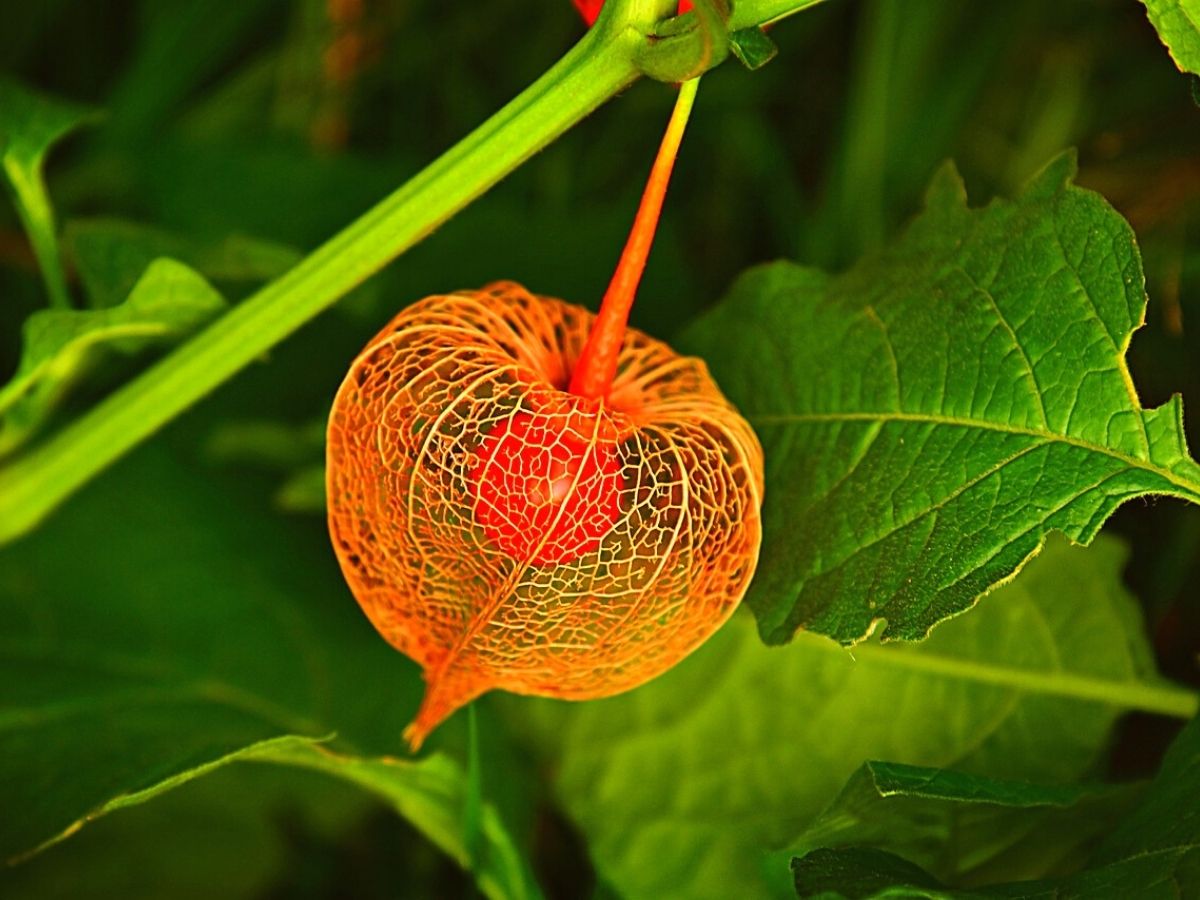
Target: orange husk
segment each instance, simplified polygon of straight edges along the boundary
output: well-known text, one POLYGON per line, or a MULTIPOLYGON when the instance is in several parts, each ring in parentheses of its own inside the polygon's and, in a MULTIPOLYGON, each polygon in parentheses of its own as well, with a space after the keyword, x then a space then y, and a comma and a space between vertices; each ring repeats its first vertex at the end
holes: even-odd
MULTIPOLYGON (((334 401, 328 432, 328 522, 343 574, 367 616, 387 641, 421 665, 428 688, 407 736, 414 749, 453 711, 490 689, 576 700, 609 696, 640 685, 676 664, 719 628, 737 606, 754 573, 761 538, 762 450, 751 428, 719 391, 703 363, 633 329, 625 333, 612 386, 602 399, 585 398, 566 391, 595 316, 581 307, 532 294, 516 283, 499 282, 476 291, 429 297, 399 314, 356 358, 334 401), (519 556, 480 523, 480 486, 472 481, 493 430, 519 416, 535 416, 582 436, 598 459, 614 454, 620 469, 615 521, 601 523, 599 537, 579 544, 579 554, 547 554, 535 538, 519 556)), ((580 508, 567 498, 555 523, 556 534, 571 533, 560 519, 580 508)), ((587 493, 577 480, 570 491, 587 493)))

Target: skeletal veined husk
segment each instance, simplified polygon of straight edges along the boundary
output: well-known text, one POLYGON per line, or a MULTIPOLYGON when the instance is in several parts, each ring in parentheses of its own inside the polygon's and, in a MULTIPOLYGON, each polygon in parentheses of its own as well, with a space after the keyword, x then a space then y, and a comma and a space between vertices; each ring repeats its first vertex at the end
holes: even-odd
POLYGON ((397 315, 355 360, 335 399, 328 432, 328 500, 331 537, 345 577, 368 618, 388 641, 422 666, 428 688, 408 736, 414 747, 453 711, 489 689, 578 700, 607 696, 635 687, 673 666, 719 628, 742 598, 755 568, 761 535, 762 451, 754 432, 719 391, 704 365, 633 329, 626 333, 612 390, 599 402, 572 395, 565 390, 594 317, 582 307, 531 294, 519 285, 503 281, 475 291, 426 298, 397 315))

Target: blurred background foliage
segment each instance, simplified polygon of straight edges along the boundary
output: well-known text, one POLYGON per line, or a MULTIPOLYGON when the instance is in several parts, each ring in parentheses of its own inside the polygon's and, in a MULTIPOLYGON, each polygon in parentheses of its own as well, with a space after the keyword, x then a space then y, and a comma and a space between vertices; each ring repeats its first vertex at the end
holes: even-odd
MULTIPOLYGON (((1131 222, 1141 241, 1151 298, 1148 325, 1135 337, 1130 361, 1148 407, 1179 391, 1192 403, 1192 447, 1199 446, 1200 362, 1193 333, 1200 323, 1200 109, 1134 0, 1013 0, 999 5, 951 0, 831 0, 774 28, 780 57, 754 74, 731 62, 706 77, 635 314, 635 324, 665 339, 721 294, 742 268, 779 256, 838 270, 881 244, 913 214, 933 168, 954 157, 976 203, 1011 192, 1063 147, 1079 147, 1082 185, 1101 191, 1131 222)), ((170 252, 207 274, 234 302, 408 178, 535 78, 580 35, 582 27, 567 0, 500 0, 452 4, 426 0, 106 0, 94 3, 0 0, 0 71, 40 90, 104 110, 102 122, 71 137, 49 160, 48 174, 75 291, 114 230, 170 252)), ((541 292, 595 306, 616 258, 673 95, 661 85, 643 82, 607 106, 379 275, 169 428, 150 450, 179 459, 193 481, 288 522, 308 547, 320 548, 320 424, 350 359, 396 310, 425 295, 508 277, 541 292)), ((312 777, 236 769, 203 779, 151 804, 106 819, 0 882, 22 896, 83 896, 104 884, 113 895, 213 896, 304 897, 470 896, 472 888, 458 870, 377 803, 312 777)), ((1126 577, 1142 604, 1161 670, 1194 684, 1200 631, 1200 509, 1171 504, 1130 504, 1112 525, 1133 547, 1126 577)), ((497 800, 534 835, 535 864, 551 896, 587 896, 592 884, 582 838, 550 804, 497 800)), ((0 382, 17 367, 21 320, 44 303, 36 264, 10 204, 0 210, 0 382)), ((1152 773, 1174 727, 1143 716, 1126 722, 1107 769, 1120 778, 1152 773)), ((105 546, 82 538, 66 551, 82 570, 105 546)), ((97 605, 140 575, 130 570, 94 587, 97 605)), ((522 783, 498 762, 490 791, 520 793, 522 783)), ((227 549, 253 569, 260 549, 250 541, 227 549)), ((333 562, 315 549, 307 560, 330 585, 333 562)), ((324 600, 356 615, 348 593, 335 589, 324 600)), ((441 739, 450 748, 463 742, 460 720, 441 739)), ((62 417, 95 398, 96 388, 73 398, 62 417)), ((186 556, 194 546, 182 539, 165 552, 186 556)))

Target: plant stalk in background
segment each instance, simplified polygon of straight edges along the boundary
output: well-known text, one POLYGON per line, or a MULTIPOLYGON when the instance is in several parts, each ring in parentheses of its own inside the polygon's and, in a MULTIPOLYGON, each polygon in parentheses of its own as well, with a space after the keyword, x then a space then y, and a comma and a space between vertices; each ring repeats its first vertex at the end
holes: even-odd
MULTIPOLYGON (((40 446, 0 471, 0 543, 27 532, 88 480, 420 240, 611 97, 634 82, 653 57, 651 32, 675 5, 661 0, 609 0, 599 20, 573 49, 525 91, 415 177, 300 262, 292 271, 271 283, 40 446)), ((729 27, 743 28, 770 22, 814 4, 818 0, 746 0, 735 10, 729 27)), ((700 74, 686 69, 679 77, 700 74)))

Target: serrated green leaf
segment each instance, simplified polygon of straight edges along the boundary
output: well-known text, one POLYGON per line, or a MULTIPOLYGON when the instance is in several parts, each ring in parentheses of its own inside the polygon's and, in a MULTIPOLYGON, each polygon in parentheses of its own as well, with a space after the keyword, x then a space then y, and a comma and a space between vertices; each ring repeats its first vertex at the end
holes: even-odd
POLYGON ((15 196, 16 206, 45 278, 52 304, 63 309, 70 305, 59 253, 54 213, 43 177, 43 162, 51 147, 73 130, 97 117, 96 111, 35 93, 7 79, 0 78, 0 162, 15 196))
POLYGON ((201 276, 175 260, 158 259, 149 266, 124 303, 111 309, 89 310, 40 310, 30 315, 24 324, 21 361, 11 381, 0 390, 0 456, 12 451, 44 422, 67 391, 85 376, 101 351, 129 354, 176 341, 215 316, 226 306, 223 299, 201 276))
MULTIPOLYGON (((465 807, 465 777, 457 763, 441 755, 410 763, 380 756, 401 746, 400 731, 415 707, 420 688, 415 670, 378 638, 347 595, 321 529, 302 529, 195 475, 152 446, 99 481, 39 533, 0 554, 0 615, 6 623, 0 642, 0 756, 5 762, 0 808, 22 810, 22 816, 0 816, 0 860, 22 856, 72 833, 78 826, 115 809, 141 803, 230 762, 258 760, 325 771, 381 795, 454 859, 466 860, 461 820, 465 807), (63 565, 63 548, 71 548, 70 565, 63 565)), ((491 897, 536 897, 539 889, 492 806, 483 810, 484 859, 474 876, 491 897)))
POLYGON ((781 262, 744 275, 721 306, 690 328, 680 345, 707 357, 721 386, 753 424, 766 446, 767 479, 761 564, 747 597, 767 643, 784 643, 803 628, 853 644, 886 619, 886 639, 917 640, 1019 570, 1053 529, 1086 544, 1118 505, 1133 497, 1160 493, 1200 502, 1200 468, 1186 453, 1179 398, 1151 411, 1141 407, 1124 358, 1132 333, 1143 321, 1146 294, 1139 256, 1130 227, 1100 196, 1072 185, 1075 157, 1065 154, 1047 167, 1017 199, 968 210, 962 183, 952 167, 943 167, 928 192, 926 209, 890 248, 837 277, 781 262))
POLYGON ((1085 550, 1054 539, 1019 579, 982 601, 974 614, 945 622, 921 645, 866 643, 850 650, 809 632, 785 649, 763 647, 748 616, 737 616, 699 651, 662 677, 628 695, 579 705, 512 699, 506 708, 533 732, 535 746, 548 753, 559 799, 585 835, 598 873, 624 897, 757 898, 791 893, 785 861, 764 854, 788 845, 834 797, 855 769, 872 758, 1002 777, 1066 783, 1090 772, 1122 707, 1149 708, 1186 717, 1196 709, 1195 694, 1156 681, 1137 607, 1118 580, 1125 553, 1117 542, 1103 537, 1085 550))
POLYGON ((788 850, 799 855, 816 849, 866 845, 893 852, 921 866, 940 879, 958 884, 985 883, 998 871, 1009 878, 1033 878, 1064 871, 1081 862, 1103 834, 1108 832, 1139 796, 1139 786, 1112 787, 1065 784, 1052 785, 886 762, 869 762, 854 773, 833 802, 805 828, 788 850))
POLYGON ((1200 812, 1195 799, 1200 795, 1200 720, 1193 721, 1170 747, 1160 772, 1135 812, 1096 850, 1083 871, 1057 878, 992 884, 961 890, 945 887, 919 867, 901 857, 875 849, 859 848, 815 851, 792 861, 797 893, 802 897, 878 897, 921 896, 962 900, 979 897, 1035 898, 1088 897, 1174 898, 1200 896, 1200 812))
POLYGON ((90 305, 95 308, 114 307, 130 294, 137 281, 157 258, 168 257, 189 266, 211 281, 232 283, 265 281, 283 274, 299 260, 300 254, 292 247, 243 235, 229 235, 216 242, 198 241, 128 220, 106 218, 71 220, 64 228, 63 243, 67 254, 83 283, 90 305))
POLYGON ((1142 0, 1152 23, 1180 71, 1200 74, 1200 2, 1196 0, 1142 0))

